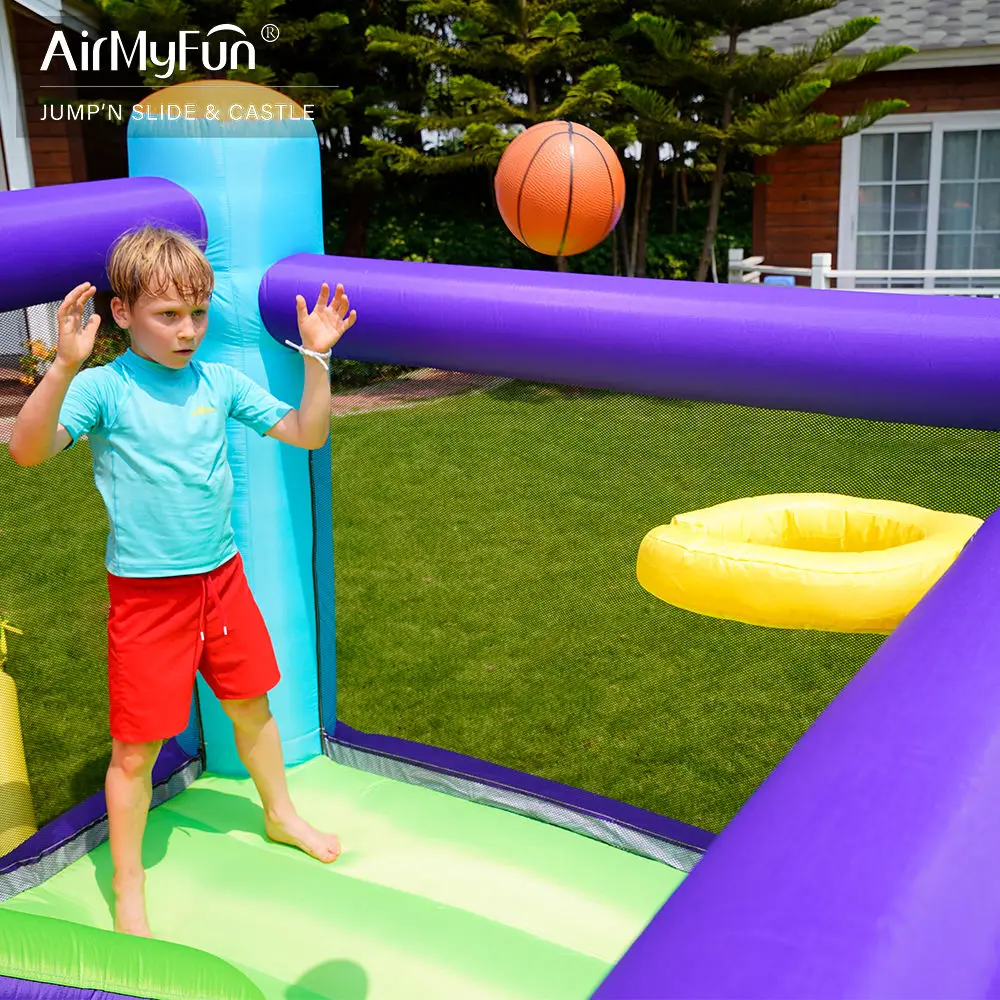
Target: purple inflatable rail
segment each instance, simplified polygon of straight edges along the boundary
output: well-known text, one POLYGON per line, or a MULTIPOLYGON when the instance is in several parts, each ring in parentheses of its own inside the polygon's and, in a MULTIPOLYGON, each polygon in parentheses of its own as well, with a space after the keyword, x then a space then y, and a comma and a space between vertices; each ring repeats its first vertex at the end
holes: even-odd
POLYGON ((751 286, 723 285, 402 262, 296 254, 273 265, 262 280, 258 303, 266 326, 276 339, 298 341, 294 296, 301 292, 311 305, 323 280, 343 283, 360 320, 337 347, 338 357, 434 367, 692 400, 706 400, 921 424, 989 429, 1000 429, 1000 302, 982 300, 751 286))
POLYGON ((597 1000, 736 998, 743 1000, 816 997, 894 1000, 1000 997, 1000 669, 1000 619, 995 610, 1000 569, 1000 513, 991 515, 950 569, 885 642, 739 812, 594 995, 597 1000))
POLYGON ((147 223, 182 229, 203 240, 207 233, 204 213, 195 198, 179 185, 158 177, 138 177, 67 185, 57 185, 3 193, 0 214, 0 313, 45 302, 60 301, 74 286, 89 280, 101 291, 109 288, 105 268, 107 253, 116 238, 130 228, 147 223))

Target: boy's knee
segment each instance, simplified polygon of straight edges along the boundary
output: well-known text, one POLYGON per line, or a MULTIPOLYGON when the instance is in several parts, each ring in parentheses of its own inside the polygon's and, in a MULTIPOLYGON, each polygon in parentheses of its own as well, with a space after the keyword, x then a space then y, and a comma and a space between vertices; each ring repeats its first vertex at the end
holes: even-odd
POLYGON ((266 694, 254 698, 234 700, 222 700, 221 704, 224 710, 234 724, 261 724, 267 721, 271 716, 268 698, 266 694))
POLYGON ((119 769, 129 776, 136 777, 143 775, 152 770, 163 742, 162 740, 142 743, 130 743, 114 739, 113 744, 111 767, 119 769))

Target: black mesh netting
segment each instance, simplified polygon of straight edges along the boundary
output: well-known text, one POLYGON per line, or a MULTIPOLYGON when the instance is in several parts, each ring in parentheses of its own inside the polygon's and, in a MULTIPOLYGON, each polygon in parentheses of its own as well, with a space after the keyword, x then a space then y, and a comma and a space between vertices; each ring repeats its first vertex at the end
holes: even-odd
POLYGON ((882 636, 768 629, 708 618, 672 608, 639 587, 634 569, 638 547, 645 533, 677 514, 737 498, 782 492, 831 492, 896 500, 984 517, 998 505, 996 434, 881 423, 510 382, 494 389, 425 406, 334 421, 333 474, 338 624, 339 717, 359 729, 391 733, 487 759, 607 795, 713 830, 720 829, 882 641, 882 636))
MULTIPOLYGON (((998 436, 984 432, 908 426, 510 382, 420 405, 333 420, 333 512, 336 571, 339 717, 358 729, 397 735, 472 755, 619 799, 718 831, 882 641, 880 636, 773 630, 706 618, 670 607, 640 588, 635 575, 636 550, 645 533, 680 513, 735 498, 778 492, 833 492, 898 500, 985 517, 997 506, 998 436)), ((0 540, 3 562, 0 615, 24 633, 10 636, 7 669, 17 685, 30 788, 40 825, 101 788, 111 747, 107 729, 105 519, 85 442, 37 468, 21 469, 0 451, 0 540)))

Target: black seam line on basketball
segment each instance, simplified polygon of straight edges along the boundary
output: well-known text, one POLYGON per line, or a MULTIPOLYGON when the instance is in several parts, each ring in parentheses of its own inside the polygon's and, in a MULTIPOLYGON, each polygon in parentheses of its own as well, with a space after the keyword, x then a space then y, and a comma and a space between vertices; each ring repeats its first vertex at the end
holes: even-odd
POLYGON ((574 135, 572 121, 568 123, 569 147, 569 190, 565 221, 560 244, 557 252, 557 256, 561 256, 566 242, 571 215, 573 199, 574 173, 574 165, 575 161, 574 152, 574 135))
POLYGON ((588 142, 594 147, 605 166, 608 176, 611 193, 611 201, 607 226, 609 233, 611 228, 611 221, 614 216, 615 208, 614 183, 609 164, 600 148, 590 137, 577 133, 573 133, 578 137, 588 142))
POLYGON ((523 228, 521 222, 521 206, 523 191, 525 185, 532 165, 546 143, 556 136, 567 134, 561 131, 547 136, 538 146, 524 171, 518 193, 517 206, 517 223, 520 239, 526 246, 530 246, 524 237, 523 228))

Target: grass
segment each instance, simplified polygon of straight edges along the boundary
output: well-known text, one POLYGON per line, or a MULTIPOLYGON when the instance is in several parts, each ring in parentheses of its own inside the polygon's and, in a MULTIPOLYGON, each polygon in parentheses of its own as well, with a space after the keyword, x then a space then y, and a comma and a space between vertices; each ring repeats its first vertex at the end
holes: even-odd
POLYGON ((410 410, 376 413, 334 422, 334 503, 340 717, 352 725, 440 745, 608 795, 717 832, 883 640, 879 637, 764 629, 709 619, 671 608, 641 589, 635 578, 635 556, 644 533, 678 513, 740 496, 786 491, 830 491, 897 499, 985 516, 995 507, 996 435, 662 400, 514 383, 486 393, 410 410))
MULTIPOLYGON (((995 506, 998 436, 980 432, 913 427, 511 383, 491 391, 334 421, 334 525, 337 595, 339 716, 352 725, 444 746, 630 802, 712 830, 719 830, 877 647, 882 637, 771 630, 708 619, 671 608, 641 589, 635 579, 635 555, 643 535, 675 514, 735 497, 782 491, 830 491, 889 498, 986 516, 995 506)), ((0 454, 0 537, 7 569, 0 592, 0 610, 27 633, 11 639, 10 671, 19 685, 29 769, 43 821, 100 787, 108 754, 105 649, 104 517, 82 446, 38 469, 21 470, 0 454)))
POLYGON ((93 482, 89 449, 83 444, 38 467, 26 470, 15 465, 4 448, 0 449, 0 552, 4 571, 0 584, 0 616, 23 630, 25 636, 8 635, 9 657, 6 667, 17 684, 25 752, 40 826, 102 787, 111 745, 108 729, 107 674, 107 592, 103 564, 107 522, 102 502, 93 482))

